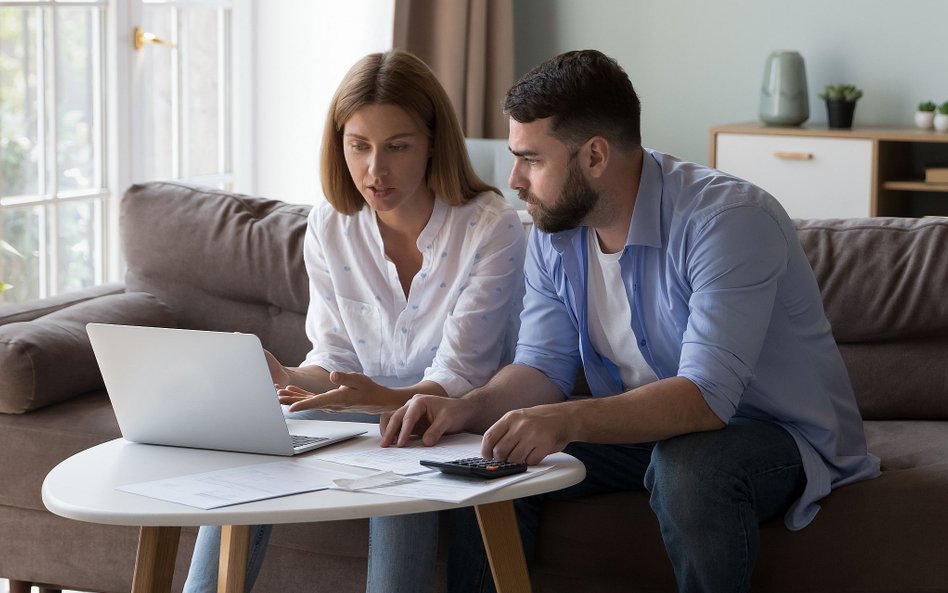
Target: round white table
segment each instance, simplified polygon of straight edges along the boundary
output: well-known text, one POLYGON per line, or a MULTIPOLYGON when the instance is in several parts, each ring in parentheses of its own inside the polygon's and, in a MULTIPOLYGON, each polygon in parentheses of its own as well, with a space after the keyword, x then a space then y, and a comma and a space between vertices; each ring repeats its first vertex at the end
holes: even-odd
MULTIPOLYGON (((207 510, 119 491, 118 486, 285 459, 272 456, 137 444, 119 438, 79 453, 60 463, 47 475, 42 488, 43 502, 52 513, 71 519, 104 524, 141 526, 132 593, 170 591, 181 526, 223 525, 219 591, 243 593, 250 525, 259 524, 311 522, 404 514, 474 506, 477 515, 498 593, 529 592, 530 585, 512 502, 513 499, 561 489, 583 480, 586 468, 577 459, 561 453, 546 458, 557 465, 553 469, 458 504, 436 501, 339 490, 322 490, 207 510)), ((368 435, 306 454, 308 462, 327 452, 370 450, 379 446, 378 425, 365 424, 368 435)), ((373 470, 346 467, 353 472, 371 474, 373 470)), ((336 464, 319 460, 328 468, 340 469, 336 464)))

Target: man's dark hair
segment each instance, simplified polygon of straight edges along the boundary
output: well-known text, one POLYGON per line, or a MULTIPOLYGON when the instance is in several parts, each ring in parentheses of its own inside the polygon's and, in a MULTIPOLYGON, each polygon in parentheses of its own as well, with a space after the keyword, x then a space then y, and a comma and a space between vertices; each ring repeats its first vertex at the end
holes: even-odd
POLYGON ((507 93, 504 106, 504 113, 518 122, 527 123, 540 119, 551 118, 551 131, 558 140, 571 146, 578 146, 592 136, 601 136, 627 150, 638 148, 641 144, 640 115, 640 102, 628 76, 615 60, 596 50, 578 50, 559 55, 541 64, 523 76, 507 93))

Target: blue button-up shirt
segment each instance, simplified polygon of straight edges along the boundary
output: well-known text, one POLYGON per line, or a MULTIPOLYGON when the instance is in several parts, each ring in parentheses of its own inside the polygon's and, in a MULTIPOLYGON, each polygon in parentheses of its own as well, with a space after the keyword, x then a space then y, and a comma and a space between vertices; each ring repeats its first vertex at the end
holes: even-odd
MULTIPOLYGON (((800 529, 811 521, 820 508, 815 503, 834 487, 879 475, 879 459, 868 453, 862 423, 848 376, 826 317, 816 280, 789 217, 774 198, 752 184, 702 166, 646 149, 631 225, 620 262, 625 292, 632 306, 631 324, 641 353, 659 379, 681 375, 697 385, 710 408, 725 423, 735 416, 773 421, 787 429, 799 447, 807 479, 803 495, 790 508, 784 521, 790 529, 800 529)), ((625 391, 615 364, 595 351, 589 338, 586 295, 587 227, 549 234, 532 230, 525 267, 526 291, 515 363, 531 366, 546 374, 568 395, 581 365, 593 396, 613 395, 625 391)))

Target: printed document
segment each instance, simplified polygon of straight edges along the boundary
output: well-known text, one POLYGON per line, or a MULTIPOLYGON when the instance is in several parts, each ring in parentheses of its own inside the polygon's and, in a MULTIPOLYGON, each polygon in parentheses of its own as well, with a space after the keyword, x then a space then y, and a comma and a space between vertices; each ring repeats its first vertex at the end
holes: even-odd
POLYGON ((357 478, 358 474, 341 470, 327 469, 308 463, 306 457, 289 460, 265 463, 187 475, 121 486, 116 489, 123 491, 203 509, 209 509, 306 492, 328 489, 336 479, 357 478))
POLYGON ((336 489, 367 492, 377 494, 459 503, 474 497, 529 478, 556 467, 554 463, 545 461, 536 466, 532 466, 525 472, 494 479, 485 479, 446 474, 436 470, 429 470, 425 473, 408 476, 398 475, 392 472, 385 472, 364 477, 351 479, 346 478, 335 480, 332 487, 336 489))
POLYGON ((434 447, 425 447, 419 439, 414 439, 404 447, 375 448, 370 450, 328 450, 319 454, 320 459, 341 464, 386 471, 405 476, 427 472, 431 469, 419 464, 420 460, 449 461, 480 456, 481 435, 467 433, 444 436, 434 447))

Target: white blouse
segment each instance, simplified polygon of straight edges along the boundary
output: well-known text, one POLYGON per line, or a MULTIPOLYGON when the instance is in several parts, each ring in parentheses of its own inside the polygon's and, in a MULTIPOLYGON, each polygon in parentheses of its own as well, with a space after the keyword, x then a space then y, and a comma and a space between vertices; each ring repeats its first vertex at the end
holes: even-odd
POLYGON ((461 207, 450 207, 436 197, 432 214, 416 243, 423 256, 422 267, 412 280, 406 300, 394 263, 386 256, 374 211, 366 206, 356 215, 343 215, 324 202, 311 210, 304 245, 304 256, 310 282, 310 300, 305 331, 314 346, 302 364, 317 365, 329 371, 358 371, 387 387, 401 387, 427 380, 436 382, 453 398, 486 383, 501 366, 512 359, 522 306, 525 235, 517 213, 501 197, 487 191, 461 207))

